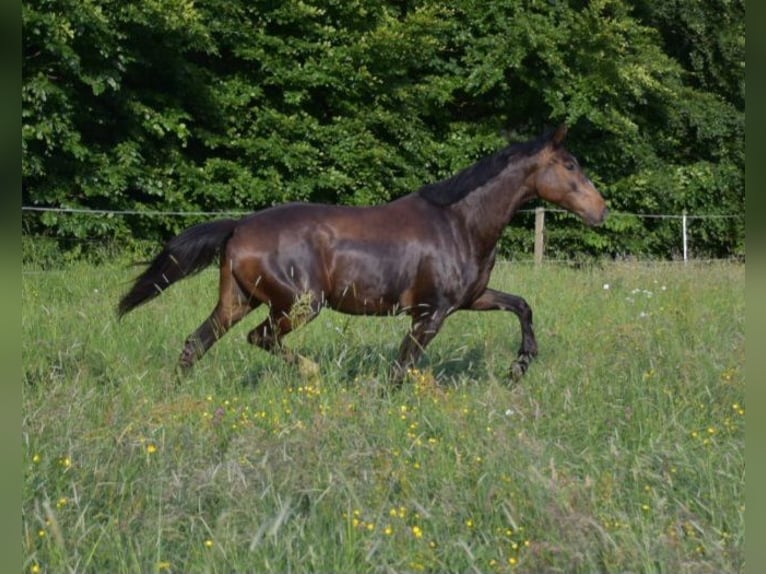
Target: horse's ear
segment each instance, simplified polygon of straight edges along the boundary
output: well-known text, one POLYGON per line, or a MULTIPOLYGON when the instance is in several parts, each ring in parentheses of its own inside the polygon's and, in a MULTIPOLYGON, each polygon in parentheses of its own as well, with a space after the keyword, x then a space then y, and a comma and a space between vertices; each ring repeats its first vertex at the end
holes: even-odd
POLYGON ((551 141, 554 148, 560 146, 563 142, 566 136, 568 129, 566 124, 561 124, 553 135, 551 141))

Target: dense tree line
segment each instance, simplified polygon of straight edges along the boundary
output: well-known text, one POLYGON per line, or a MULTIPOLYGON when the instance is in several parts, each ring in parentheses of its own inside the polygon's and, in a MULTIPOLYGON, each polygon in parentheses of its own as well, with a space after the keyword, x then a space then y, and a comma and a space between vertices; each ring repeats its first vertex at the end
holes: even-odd
MULTIPOLYGON (((528 139, 563 121, 571 126, 568 144, 617 212, 661 214, 744 214, 744 0, 452 0, 134 0, 25 0, 22 6, 23 26, 22 146, 24 205, 140 211, 247 211, 289 200, 366 204, 384 202, 449 175, 512 141, 528 139)), ((668 255, 681 249, 677 220, 613 216, 602 230, 587 230, 572 217, 561 215, 549 227, 548 249, 564 253, 668 255)), ((23 221, 29 234, 98 239, 164 238, 202 218, 128 216, 110 217, 26 212, 23 221)), ((744 253, 744 217, 708 219, 691 229, 697 254, 724 256, 744 253)), ((529 251, 531 218, 521 215, 509 230, 502 246, 509 252, 529 251)))

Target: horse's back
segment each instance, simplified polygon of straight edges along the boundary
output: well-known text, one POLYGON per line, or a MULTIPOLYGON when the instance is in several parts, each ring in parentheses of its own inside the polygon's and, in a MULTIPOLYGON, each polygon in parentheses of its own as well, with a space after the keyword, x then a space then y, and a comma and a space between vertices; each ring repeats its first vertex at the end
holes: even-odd
POLYGON ((279 205, 256 212, 242 219, 234 232, 232 241, 236 243, 258 244, 269 250, 275 242, 283 246, 293 243, 320 240, 324 238, 340 241, 398 242, 419 235, 422 240, 428 235, 429 229, 437 222, 424 211, 424 202, 411 194, 387 204, 372 206, 344 206, 297 202, 279 205))

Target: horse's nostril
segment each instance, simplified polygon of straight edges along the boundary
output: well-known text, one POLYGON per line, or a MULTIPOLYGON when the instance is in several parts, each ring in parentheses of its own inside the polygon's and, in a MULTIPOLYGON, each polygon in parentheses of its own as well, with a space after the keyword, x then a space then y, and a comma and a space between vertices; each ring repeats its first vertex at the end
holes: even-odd
POLYGON ((591 225, 598 226, 603 224, 609 212, 608 208, 604 207, 604 208, 599 214, 592 217, 591 221, 591 225))

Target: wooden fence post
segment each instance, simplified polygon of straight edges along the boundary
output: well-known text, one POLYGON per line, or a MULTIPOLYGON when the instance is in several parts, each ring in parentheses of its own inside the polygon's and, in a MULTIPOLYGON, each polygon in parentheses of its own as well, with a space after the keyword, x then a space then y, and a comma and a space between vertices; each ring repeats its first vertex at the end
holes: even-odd
POLYGON ((543 259, 544 243, 544 207, 537 207, 535 210, 535 232, 534 255, 534 259, 535 265, 540 265, 543 259))

